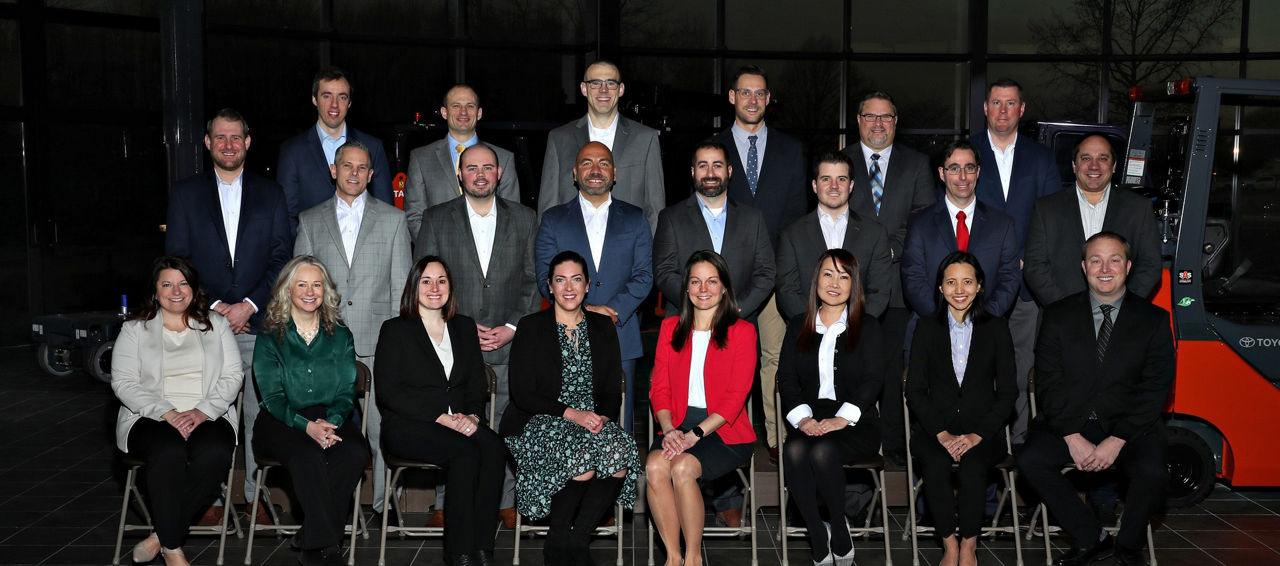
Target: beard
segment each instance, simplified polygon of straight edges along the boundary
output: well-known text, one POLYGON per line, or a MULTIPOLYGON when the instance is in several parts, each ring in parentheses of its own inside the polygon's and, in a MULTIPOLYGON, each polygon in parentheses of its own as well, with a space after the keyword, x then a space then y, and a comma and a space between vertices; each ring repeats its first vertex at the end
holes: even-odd
POLYGON ((727 189, 727 179, 712 176, 703 178, 696 180, 694 188, 698 194, 706 198, 715 198, 724 193, 727 189), (719 179, 719 184, 710 186, 703 183, 709 179, 719 179))

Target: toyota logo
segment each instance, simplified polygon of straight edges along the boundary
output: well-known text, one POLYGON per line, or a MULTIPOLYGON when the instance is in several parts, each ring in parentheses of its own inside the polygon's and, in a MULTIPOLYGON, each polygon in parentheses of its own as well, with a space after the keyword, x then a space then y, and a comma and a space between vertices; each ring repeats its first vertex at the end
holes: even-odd
POLYGON ((1252 348, 1255 344, 1255 339, 1251 337, 1244 337, 1239 340, 1240 346, 1244 348, 1252 348))

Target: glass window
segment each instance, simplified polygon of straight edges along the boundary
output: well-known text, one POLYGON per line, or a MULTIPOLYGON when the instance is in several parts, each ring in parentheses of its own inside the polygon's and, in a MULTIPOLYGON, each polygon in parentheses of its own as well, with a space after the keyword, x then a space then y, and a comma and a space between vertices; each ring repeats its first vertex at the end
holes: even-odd
POLYGON ((265 28, 286 28, 318 30, 324 26, 322 19, 322 0, 299 0, 264 2, 260 0, 205 0, 205 17, 208 24, 244 25, 248 24, 265 28))
MULTIPOLYGON (((377 124, 411 123, 415 111, 427 116, 438 110, 443 93, 453 82, 448 74, 449 67, 447 49, 412 46, 354 43, 334 45, 332 61, 349 75, 353 88, 352 104, 349 115, 352 123, 362 130, 370 130, 377 124)), ((308 97, 306 107, 312 110, 308 97)), ((310 118, 315 119, 314 109, 310 118)))
POLYGON ((6 79, 0 82, 0 105, 18 105, 22 104, 21 56, 18 23, 14 20, 0 20, 0 76, 6 79))
POLYGON ((164 2, 156 2, 152 0, 46 0, 46 6, 53 8, 65 8, 85 11, 156 17, 164 6, 164 2))
POLYGON ((1142 86, 1161 85, 1168 81, 1183 78, 1200 76, 1239 77, 1239 63, 1232 61, 1169 61, 1117 62, 1111 64, 1111 95, 1109 101, 1109 122, 1116 124, 1128 124, 1132 114, 1132 103, 1129 99, 1128 91, 1133 86, 1142 86))
POLYGON ((1255 1, 1249 3, 1250 9, 1249 22, 1250 28, 1249 32, 1248 47, 1251 52, 1269 52, 1280 51, 1280 3, 1255 1))
POLYGON ((1026 108, 1023 118, 1024 124, 1040 121, 1070 121, 1086 123, 1096 123, 1098 112, 1098 83, 1096 67, 1077 63, 1049 62, 1030 63, 991 63, 988 67, 988 80, 994 80, 1005 77, 1011 78, 1021 83, 1026 108))
POLYGON ((13 181, 0 184, 0 198, 10 205, 0 208, 0 256, 7 267, 0 271, 0 287, 5 290, 0 296, 0 344, 9 345, 28 343, 30 337, 30 312, 28 306, 28 278, 29 274, 27 220, 25 216, 28 209, 26 190, 24 182, 23 133, 22 125, 15 122, 0 122, 0 167, 9 172, 13 181))
POLYGON ((402 0, 363 0, 359 2, 333 2, 333 27, 341 32, 363 33, 417 37, 438 37, 451 35, 452 25, 447 0, 420 0, 409 2, 402 0))
POLYGON ((725 43, 729 49, 752 50, 770 50, 839 52, 843 39, 842 25, 844 8, 841 2, 833 0, 813 0, 800 4, 767 0, 725 0, 725 43))
MULTIPOLYGON (((227 35, 208 33, 205 42, 205 107, 209 115, 224 107, 232 107, 241 112, 254 130, 255 144, 249 158, 250 166, 255 161, 254 154, 262 155, 258 146, 267 140, 272 130, 294 133, 317 119, 316 110, 310 102, 312 81, 319 66, 321 42, 227 35), (259 64, 269 54, 271 65, 259 64)), ((354 90, 358 98, 363 91, 358 83, 354 90)), ((359 71, 356 77, 362 77, 364 73, 359 71)))
MULTIPOLYGON (((571 59, 556 53, 541 52, 488 50, 470 50, 467 55, 466 81, 475 88, 481 97, 485 114, 484 120, 489 122, 527 120, 558 122, 585 113, 585 104, 578 90, 582 70, 561 66, 562 60, 571 59)), ((442 90, 430 94, 436 110, 443 94, 442 90)), ((624 105, 632 93, 629 88, 622 101, 624 105)), ((629 82, 624 68, 624 81, 629 82)))
POLYGON ((968 76, 968 65, 962 63, 854 62, 850 67, 847 127, 856 132, 855 115, 864 96, 873 91, 887 92, 893 99, 899 114, 898 129, 965 129, 968 76))
POLYGON ((161 107, 161 79, 159 33, 153 32, 50 24, 47 28, 48 85, 49 99, 52 104, 72 107, 147 110, 159 111, 161 107))
MULTIPOLYGON (((627 89, 622 101, 625 107, 641 111, 627 113, 655 128, 700 132, 704 136, 714 132, 713 121, 714 116, 727 116, 721 123, 726 128, 733 114, 725 94, 714 94, 717 89, 714 77, 715 61, 711 58, 645 57, 627 57, 619 60, 627 89)), ((721 85, 718 90, 725 93, 727 86, 721 85)))
POLYGON ((856 53, 963 53, 968 51, 968 21, 967 2, 938 2, 934 0, 900 0, 893 2, 859 0, 853 4, 851 48, 856 53), (898 22, 911 22, 911 33, 904 33, 898 22))
POLYGON ((1170 2, 1126 2, 1113 2, 1114 11, 1112 47, 1117 55, 1142 55, 1200 53, 1232 53, 1240 50, 1241 10, 1237 1, 1170 2))
POLYGON ((578 2, 564 2, 557 0, 517 0, 508 2, 468 2, 469 35, 478 40, 493 38, 508 41, 525 41, 542 44, 572 44, 584 41, 584 14, 578 2))
POLYGON ((645 47, 660 46, 666 48, 715 48, 716 19, 714 2, 690 2, 683 0, 654 0, 641 2, 623 2, 621 10, 620 44, 626 46, 645 47))
POLYGON ((988 51, 994 54, 1079 53, 1095 54, 1101 52, 1101 20, 1099 15, 1090 13, 1080 6, 1086 4, 1072 0, 1043 0, 1039 2, 1027 2, 1023 0, 990 0, 988 15, 988 51))

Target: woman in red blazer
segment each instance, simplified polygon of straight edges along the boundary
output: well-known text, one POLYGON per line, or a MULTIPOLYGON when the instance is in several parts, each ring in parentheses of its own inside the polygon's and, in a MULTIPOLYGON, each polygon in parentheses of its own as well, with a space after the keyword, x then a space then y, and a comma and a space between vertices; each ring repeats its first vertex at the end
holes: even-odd
POLYGON ((755 326, 738 318, 739 309, 732 289, 728 268, 721 256, 707 249, 693 253, 685 265, 686 289, 679 317, 666 318, 661 327, 651 383, 650 402, 662 433, 655 439, 646 463, 647 501, 666 549, 668 566, 682 564, 680 534, 684 533, 685 550, 683 564, 690 566, 702 565, 701 539, 704 520, 704 505, 698 481, 708 482, 731 472, 752 456, 755 437, 745 404, 753 382, 757 354, 755 326))

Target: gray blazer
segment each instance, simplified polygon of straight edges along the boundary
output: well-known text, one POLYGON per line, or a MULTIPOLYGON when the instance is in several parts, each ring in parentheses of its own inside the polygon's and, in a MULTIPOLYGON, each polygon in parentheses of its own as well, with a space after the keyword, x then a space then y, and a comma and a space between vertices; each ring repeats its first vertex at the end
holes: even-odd
POLYGON ((314 255, 325 265, 340 294, 340 313, 353 335, 356 354, 362 357, 374 356, 380 327, 384 321, 398 315, 401 295, 411 265, 409 240, 404 212, 370 196, 366 200, 352 259, 348 259, 336 217, 335 196, 301 213, 294 248, 294 255, 314 255))
MULTIPOLYGON (((471 230, 465 197, 459 197, 428 209, 414 246, 414 260, 429 255, 440 256, 447 263, 452 276, 451 287, 458 313, 471 317, 479 324, 491 327, 506 324, 517 325, 521 318, 540 309, 542 300, 535 282, 535 262, 533 248, 537 225, 534 211, 520 204, 500 198, 494 199, 497 209, 496 232, 487 275, 482 271, 471 230)), ((507 364, 511 344, 482 354, 487 364, 507 364)))
MULTIPOLYGON (((124 323, 112 350, 112 389, 123 405, 118 412, 116 431, 117 448, 127 453, 129 432, 139 417, 159 421, 165 413, 176 408, 164 396, 163 324, 158 314, 148 321, 131 320, 124 323)), ((235 403, 243 382, 241 357, 233 334, 225 318, 215 312, 209 312, 210 330, 206 332, 196 330, 204 356, 202 373, 205 397, 195 407, 211 418, 224 418, 238 431, 239 420, 235 403)))
MULTIPOLYGON (((617 129, 612 149, 616 171, 616 184, 612 191, 612 198, 636 205, 643 209, 651 231, 656 230, 658 214, 666 205, 665 186, 657 131, 619 114, 617 129)), ((548 137, 538 202, 539 219, 551 207, 567 202, 578 194, 573 181, 574 163, 579 150, 589 141, 588 117, 584 117, 552 130, 548 137)))
MULTIPOLYGON (((743 318, 753 318, 772 294, 775 281, 775 258, 764 217, 759 210, 727 198, 725 231, 720 254, 728 265, 732 284, 743 318)), ((679 315, 680 300, 684 293, 684 267, 689 257, 696 251, 713 249, 710 233, 699 207, 696 194, 663 210, 660 214, 658 228, 653 244, 654 277, 655 285, 663 294, 667 317, 679 315)))
MULTIPOLYGON (((447 137, 413 150, 410 155, 404 198, 404 208, 411 241, 417 237, 424 213, 430 207, 447 202, 460 196, 460 189, 447 137)), ((504 171, 496 192, 499 197, 519 203, 521 197, 518 176, 515 168, 513 152, 485 143, 497 153, 499 167, 504 171)))
MULTIPOLYGON (((818 259, 827 249, 817 211, 805 215, 783 230, 778 243, 776 297, 777 305, 785 320, 789 320, 805 312, 811 289, 811 278, 818 259)), ((850 210, 842 247, 853 255, 857 261, 865 298, 865 313, 877 318, 886 311, 889 304, 892 282, 897 276, 891 262, 888 234, 878 223, 863 218, 857 213, 850 210)))

